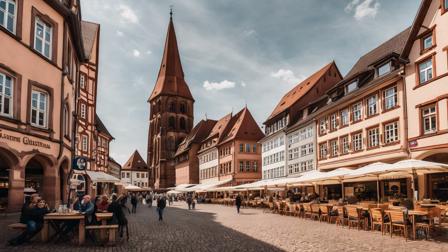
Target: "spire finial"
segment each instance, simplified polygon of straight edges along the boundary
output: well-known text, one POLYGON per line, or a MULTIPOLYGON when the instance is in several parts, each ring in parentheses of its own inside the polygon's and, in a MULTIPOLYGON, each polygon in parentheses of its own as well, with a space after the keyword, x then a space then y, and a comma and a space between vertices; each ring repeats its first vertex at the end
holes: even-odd
POLYGON ((172 19, 173 11, 173 5, 170 5, 170 19, 172 19))

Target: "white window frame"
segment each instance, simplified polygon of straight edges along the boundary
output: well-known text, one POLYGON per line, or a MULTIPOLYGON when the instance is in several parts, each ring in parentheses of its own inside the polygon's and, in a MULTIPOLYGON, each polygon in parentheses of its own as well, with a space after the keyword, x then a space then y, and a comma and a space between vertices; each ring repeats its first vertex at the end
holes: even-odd
POLYGON ((87 105, 83 103, 81 103, 80 106, 80 114, 81 118, 86 119, 87 115, 86 117, 87 113, 87 105))
POLYGON ((35 90, 31 90, 31 103, 30 114, 31 112, 30 121, 31 125, 41 128, 47 128, 48 126, 48 115, 49 99, 49 95, 47 92, 35 90), (33 98, 36 94, 37 98, 36 102, 37 106, 35 108, 33 105, 33 98), (44 109, 40 108, 40 104, 43 98, 44 100, 44 109), (32 116, 34 110, 36 114, 36 118, 35 116, 36 121, 33 121, 33 117, 32 116), (42 117, 43 124, 40 124, 39 121, 42 113, 43 119, 42 117))
POLYGON ((395 122, 388 123, 384 125, 384 143, 387 144, 393 143, 398 141, 399 139, 398 125, 398 121, 393 121, 395 122))
POLYGON ((422 39, 423 50, 425 50, 431 48, 433 45, 433 36, 432 31, 431 33, 424 37, 422 39), (428 46, 427 43, 430 39, 430 43, 428 46))
POLYGON ((38 17, 36 17, 35 20, 34 42, 34 44, 33 48, 45 57, 51 60, 52 58, 52 53, 53 27, 44 22, 38 17), (42 36, 39 36, 37 32, 38 26, 38 25, 42 26, 42 36), (37 48, 37 39, 40 39, 41 41, 42 48, 37 48), (48 44, 48 55, 45 55, 45 45, 48 44), (47 35, 48 33, 50 37, 48 41, 47 40, 47 35))
POLYGON ((358 82, 356 81, 354 81, 350 83, 345 86, 345 94, 348 94, 358 89, 358 82))
POLYGON ((330 145, 331 157, 336 157, 338 154, 338 140, 336 139, 337 140, 332 140, 330 141, 330 145))
POLYGON ((319 122, 319 131, 321 135, 326 134, 327 128, 327 124, 326 126, 327 122, 325 121, 327 121, 325 117, 323 120, 322 118, 319 122))
POLYGON ((342 151, 341 149, 342 154, 348 154, 350 150, 349 136, 348 135, 343 137, 342 138, 341 145, 342 145, 341 147, 342 151))
POLYGON ((378 104, 377 106, 378 100, 378 95, 376 94, 367 98, 367 115, 370 116, 376 115, 378 112, 378 104))
POLYGON ((372 128, 367 131, 368 142, 368 146, 369 148, 373 148, 379 146, 380 142, 379 141, 380 132, 379 134, 379 127, 374 127, 376 128, 372 128))
POLYGON ((88 152, 88 136, 86 135, 82 135, 81 140, 81 147, 83 152, 88 152))
POLYGON ((429 134, 437 132, 437 111, 436 104, 433 104, 422 109, 421 114, 422 118, 422 122, 423 134, 429 134), (429 128, 426 127, 428 124, 429 128))
POLYGON ((346 109, 341 110, 341 126, 345 126, 349 125, 350 120, 349 116, 350 118, 350 112, 348 108, 344 108, 346 109))
POLYGON ((418 64, 419 78, 419 84, 423 84, 427 82, 433 78, 433 59, 431 58, 428 59, 418 64), (423 69, 422 66, 425 66, 423 69), (430 65, 427 64, 430 63, 430 65), (424 77, 423 79, 421 78, 424 77))
POLYGON ((14 86, 14 79, 7 75, 0 73, 0 78, 1 76, 0 83, 0 115, 8 117, 13 117, 14 86), (6 100, 9 99, 8 103, 9 107, 9 112, 5 114, 5 100, 6 100), (9 80, 9 87, 7 87, 7 80, 9 80), (9 94, 6 94, 7 89, 9 89, 9 94))
POLYGON ((84 74, 80 74, 80 80, 79 78, 80 87, 83 89, 85 89, 85 76, 84 74))
POLYGON ((3 20, 0 20, 0 25, 4 27, 5 29, 14 34, 16 34, 17 13, 17 4, 15 0, 1 0, 0 2, 5 2, 5 9, 4 9, 0 7, 0 12, 2 12, 4 13, 3 20), (10 18, 11 16, 12 15, 12 22, 13 22, 12 26, 12 30, 11 31, 8 27, 8 18, 10 18), (14 13, 10 14, 10 9, 11 5, 12 5, 14 9, 14 13))
POLYGON ((330 115, 330 129, 333 130, 337 130, 338 125, 337 118, 337 113, 334 113, 330 115))
POLYGON ((352 112, 353 122, 356 122, 362 120, 362 102, 359 102, 352 105, 352 112))
POLYGON ((377 76, 380 77, 385 75, 391 72, 392 67, 391 62, 392 61, 389 61, 385 63, 379 66, 378 65, 377 72, 377 76), (387 66, 387 70, 386 68, 387 66))
POLYGON ((398 104, 398 95, 397 88, 398 87, 394 86, 384 90, 384 106, 386 110, 389 110, 395 108, 398 104), (391 93, 389 93, 390 90, 394 91, 391 93))
POLYGON ((352 139, 353 151, 359 151, 363 150, 362 137, 362 132, 361 132, 352 135, 352 139))

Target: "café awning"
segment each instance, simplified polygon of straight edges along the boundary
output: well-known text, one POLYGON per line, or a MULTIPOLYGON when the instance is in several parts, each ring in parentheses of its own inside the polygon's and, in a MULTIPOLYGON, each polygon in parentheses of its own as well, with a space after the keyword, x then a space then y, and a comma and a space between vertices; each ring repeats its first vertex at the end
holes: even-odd
POLYGON ((95 171, 86 171, 87 174, 93 183, 112 183, 119 182, 121 181, 117 178, 113 176, 103 172, 95 171))
POLYGON ((232 181, 233 179, 232 178, 228 179, 219 181, 216 181, 200 184, 187 188, 183 189, 180 190, 183 191, 188 192, 192 192, 196 191, 196 192, 200 191, 204 191, 208 189, 215 188, 221 185, 224 185, 232 181))

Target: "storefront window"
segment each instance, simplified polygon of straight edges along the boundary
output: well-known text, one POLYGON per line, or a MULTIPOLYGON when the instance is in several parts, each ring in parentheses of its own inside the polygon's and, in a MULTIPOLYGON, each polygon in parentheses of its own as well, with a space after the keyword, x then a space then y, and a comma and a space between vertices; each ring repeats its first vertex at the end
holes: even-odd
POLYGON ((392 180, 384 181, 384 188, 383 186, 384 192, 384 196, 389 198, 390 199, 395 199, 406 198, 407 196, 407 186, 406 179, 401 179, 397 180, 392 180))
POLYGON ((429 197, 432 199, 437 199, 441 201, 447 201, 448 199, 448 173, 442 173, 438 174, 433 174, 429 175, 430 179, 430 193, 429 197))

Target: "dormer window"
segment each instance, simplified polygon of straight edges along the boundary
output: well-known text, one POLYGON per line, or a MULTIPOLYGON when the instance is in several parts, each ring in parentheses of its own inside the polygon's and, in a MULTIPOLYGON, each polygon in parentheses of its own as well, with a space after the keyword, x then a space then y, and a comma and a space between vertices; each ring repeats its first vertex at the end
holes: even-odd
POLYGON ((385 63, 379 66, 378 65, 377 72, 377 76, 380 77, 387 74, 391 72, 391 61, 389 61, 385 63))
POLYGON ((422 39, 423 49, 424 50, 429 49, 433 44, 432 34, 430 34, 428 35, 422 39))
POLYGON ((354 81, 350 83, 345 86, 345 94, 348 94, 356 90, 357 88, 358 90, 358 85, 357 81, 354 81))

